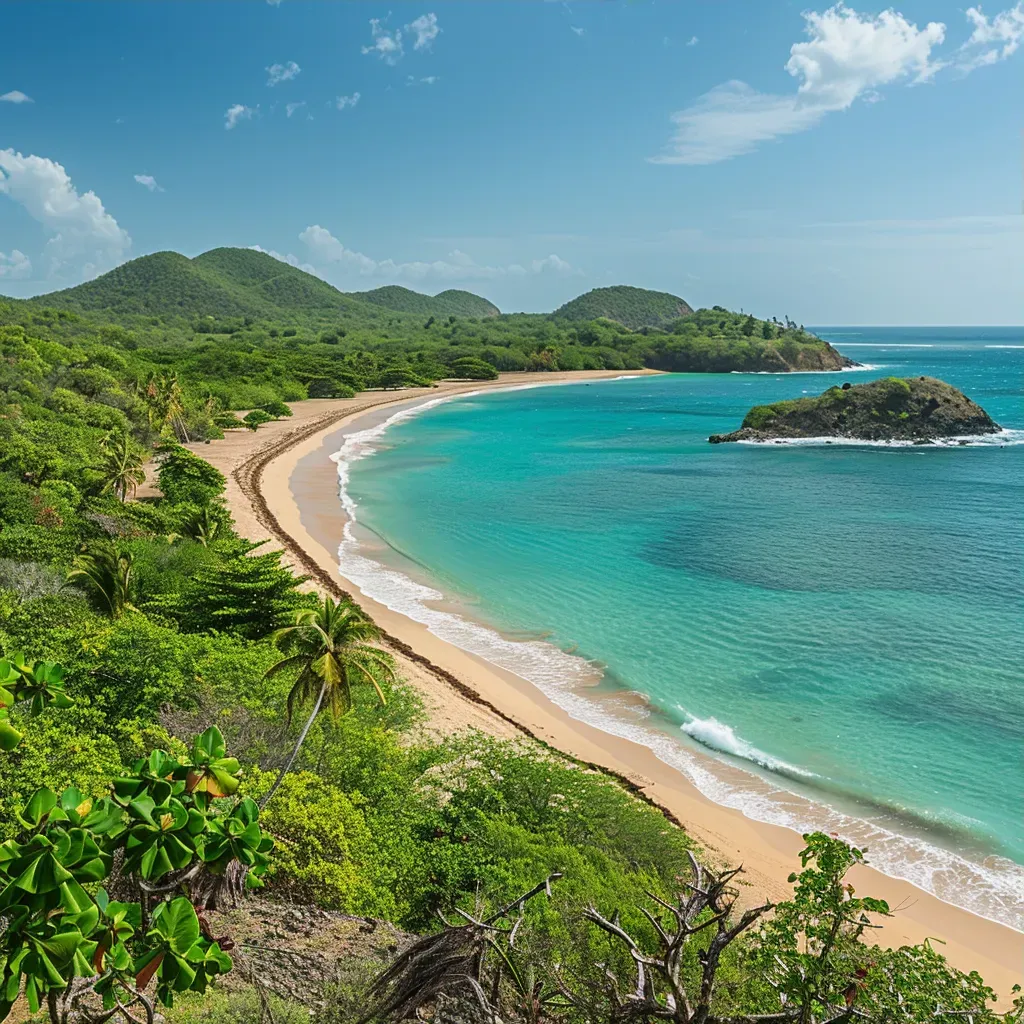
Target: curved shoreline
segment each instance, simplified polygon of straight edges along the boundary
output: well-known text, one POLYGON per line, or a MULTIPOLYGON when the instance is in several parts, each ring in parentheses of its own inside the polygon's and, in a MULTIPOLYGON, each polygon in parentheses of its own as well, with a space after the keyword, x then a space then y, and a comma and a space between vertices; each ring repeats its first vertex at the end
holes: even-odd
MULTIPOLYGON (((360 595, 360 601, 388 633, 389 642, 417 678, 410 680, 421 689, 434 688, 443 719, 455 729, 466 723, 498 734, 526 734, 616 778, 643 799, 656 805, 726 860, 747 862, 747 880, 756 894, 784 899, 788 888, 785 881, 802 843, 796 834, 778 826, 764 825, 704 799, 677 770, 663 763, 649 749, 574 720, 529 684, 439 639, 418 624, 360 595)), ((328 458, 339 446, 329 440, 348 424, 380 406, 525 383, 561 384, 561 375, 518 375, 490 384, 445 385, 432 391, 393 393, 352 400, 301 403, 303 424, 279 423, 261 430, 267 440, 257 446, 255 434, 198 449, 230 477, 229 500, 241 532, 259 539, 270 536, 285 548, 291 560, 323 589, 338 595, 346 593, 334 557, 341 528, 335 468, 328 458), (319 500, 324 507, 310 511, 319 500)), ((859 889, 888 900, 900 913, 886 924, 881 937, 889 944, 917 943, 930 936, 945 941, 945 955, 963 969, 977 969, 996 990, 1006 994, 1024 964, 1024 935, 951 906, 911 885, 867 868, 856 881, 859 889)), ((573 374, 570 380, 605 379, 620 374, 573 374)))

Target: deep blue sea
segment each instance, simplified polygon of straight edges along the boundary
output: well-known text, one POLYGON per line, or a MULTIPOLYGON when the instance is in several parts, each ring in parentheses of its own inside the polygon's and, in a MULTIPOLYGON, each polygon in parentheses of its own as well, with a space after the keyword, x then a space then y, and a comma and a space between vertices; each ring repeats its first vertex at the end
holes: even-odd
POLYGON ((873 864, 986 916, 1023 928, 1024 768, 1024 328, 817 328, 819 334, 870 369, 840 374, 673 375, 492 393, 437 403, 349 439, 340 461, 344 503, 358 520, 340 554, 342 571, 368 594, 430 625, 436 633, 531 679, 578 717, 647 743, 715 800, 794 828, 827 827, 868 846, 873 864), (820 392, 837 382, 924 374, 936 376, 964 390, 1010 432, 978 445, 922 448, 861 445, 708 445, 707 435, 737 428, 750 405, 820 392))

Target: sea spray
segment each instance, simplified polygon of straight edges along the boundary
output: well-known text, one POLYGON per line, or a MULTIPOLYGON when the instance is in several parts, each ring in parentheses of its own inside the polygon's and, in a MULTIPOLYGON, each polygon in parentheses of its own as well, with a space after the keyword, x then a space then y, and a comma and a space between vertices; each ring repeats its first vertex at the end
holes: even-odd
POLYGON ((737 736, 732 727, 719 721, 713 717, 703 719, 687 715, 688 721, 681 726, 683 732, 699 743, 715 751, 748 761, 770 771, 785 775, 807 778, 814 778, 816 774, 795 766, 764 752, 737 736))

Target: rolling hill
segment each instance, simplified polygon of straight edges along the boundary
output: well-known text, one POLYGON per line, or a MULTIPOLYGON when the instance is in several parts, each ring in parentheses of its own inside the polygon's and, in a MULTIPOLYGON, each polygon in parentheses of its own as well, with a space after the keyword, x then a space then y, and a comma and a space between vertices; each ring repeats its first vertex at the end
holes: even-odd
POLYGON ((693 311, 689 304, 677 296, 667 293, 622 285, 595 289, 580 296, 563 305, 552 314, 555 319, 590 320, 601 318, 612 320, 632 330, 648 327, 662 326, 681 317, 690 315, 693 311))
POLYGON ((432 297, 398 286, 387 286, 367 292, 343 293, 318 277, 257 250, 224 247, 211 250, 191 259, 170 250, 134 259, 91 281, 32 299, 30 303, 82 313, 101 312, 121 316, 180 317, 192 320, 207 316, 287 320, 301 314, 320 320, 354 317, 363 320, 380 321, 388 311, 419 316, 496 317, 501 312, 490 301, 466 291, 449 290, 432 297))
POLYGON ((298 312, 326 314, 353 312, 366 307, 320 279, 256 250, 220 247, 192 259, 174 252, 160 252, 134 259, 89 282, 29 300, 36 304, 82 312, 102 311, 109 314, 191 318, 213 315, 219 318, 244 316, 273 318, 298 312))
POLYGON ((382 286, 371 291, 351 293, 353 298, 395 311, 420 315, 449 316, 480 318, 498 316, 501 312, 493 303, 468 291, 452 289, 430 296, 399 286, 382 286))

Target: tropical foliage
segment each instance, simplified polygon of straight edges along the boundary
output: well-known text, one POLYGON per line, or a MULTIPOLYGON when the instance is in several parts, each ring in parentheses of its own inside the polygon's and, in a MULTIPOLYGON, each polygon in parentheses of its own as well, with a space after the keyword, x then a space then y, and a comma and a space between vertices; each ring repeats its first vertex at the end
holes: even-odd
POLYGON ((273 642, 290 653, 267 671, 267 676, 298 670, 287 699, 287 718, 290 725, 297 703, 312 703, 312 709, 287 760, 263 801, 264 806, 269 802, 294 762, 314 720, 324 707, 336 722, 353 708, 353 686, 371 685, 382 705, 387 703, 382 686, 395 681, 395 658, 370 642, 380 640, 381 630, 352 602, 336 603, 329 595, 315 608, 304 609, 297 612, 293 623, 278 630, 272 636, 273 642))
MULTIPOLYGON (((506 1021, 667 1020, 682 1012, 658 928, 669 936, 681 878, 693 883, 692 838, 613 779, 534 743, 425 732, 419 699, 402 683, 374 625, 354 605, 318 599, 280 557, 238 536, 224 500, 225 481, 194 445, 244 425, 232 409, 284 416, 288 403, 313 395, 352 395, 362 388, 420 386, 454 373, 483 380, 498 370, 751 367, 828 352, 791 322, 762 321, 716 308, 635 332, 611 321, 404 312, 348 295, 258 252, 219 249, 192 260, 160 253, 46 301, 0 304, 0 651, 0 722, 0 1006, 5 1013, 18 994, 62 1022, 147 1017, 161 1001, 168 1021, 227 1020, 225 996, 203 1002, 206 984, 231 966, 213 909, 248 880, 266 882, 268 894, 393 924, 422 936, 439 934, 438 912, 483 924, 504 906, 512 909, 473 938, 488 950, 477 984, 506 1021), (610 975, 623 993, 635 991, 637 961, 624 941, 583 912, 588 908, 629 936, 642 956, 665 967, 642 1014, 613 1001, 610 975), (557 872, 563 876, 525 903, 517 898, 557 872), (150 488, 139 488, 140 461, 151 452, 150 488)), ((807 860, 791 900, 755 921, 719 952, 710 1014, 772 1014, 783 1023, 797 1006, 808 1023, 842 1008, 853 984, 852 1020, 991 1020, 982 979, 953 972, 933 948, 864 953, 861 915, 880 923, 884 907, 850 892, 844 873, 861 855, 823 837, 808 837, 807 860)), ((715 922, 694 935, 679 963, 678 982, 695 1008, 715 922)), ((365 963, 349 996, 330 1001, 317 1024, 353 1023, 368 1011, 365 963)), ((694 928, 718 916, 709 903, 694 928)))
POLYGON ((211 979, 231 969, 230 942, 212 937, 195 904, 213 906, 234 864, 251 885, 258 885, 268 865, 272 840, 260 829, 258 809, 250 798, 235 798, 241 769, 237 760, 227 757, 222 736, 215 727, 196 737, 189 757, 178 759, 159 749, 135 763, 130 773, 113 780, 108 795, 95 799, 71 786, 58 794, 47 788, 38 788, 18 814, 21 835, 3 844, 0 860, 0 911, 7 921, 0 943, 4 964, 0 985, 0 1019, 5 1018, 22 991, 32 1013, 46 1005, 55 1024, 91 992, 99 996, 109 1016, 133 1022, 132 1007, 140 1006, 152 1021, 154 999, 146 990, 155 978, 155 1001, 170 1007, 177 992, 204 991, 211 979), (134 895, 127 902, 110 898, 110 887, 134 895))
POLYGON ((0 329, 7 325, 4 355, 22 353, 33 367, 36 402, 88 416, 96 428, 185 441, 214 437, 240 423, 230 410, 248 410, 255 428, 264 414, 278 416, 281 404, 308 397, 346 397, 366 388, 422 386, 450 375, 485 379, 495 371, 629 369, 710 370, 812 368, 831 349, 790 322, 762 321, 714 308, 691 315, 690 307, 675 295, 628 288, 598 289, 552 314, 503 314, 471 293, 445 292, 433 298, 390 286, 367 293, 342 294, 323 281, 257 251, 219 248, 191 260, 174 253, 159 253, 137 259, 87 284, 36 299, 0 304, 0 329))

